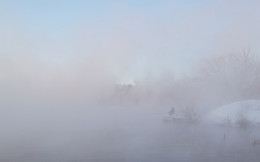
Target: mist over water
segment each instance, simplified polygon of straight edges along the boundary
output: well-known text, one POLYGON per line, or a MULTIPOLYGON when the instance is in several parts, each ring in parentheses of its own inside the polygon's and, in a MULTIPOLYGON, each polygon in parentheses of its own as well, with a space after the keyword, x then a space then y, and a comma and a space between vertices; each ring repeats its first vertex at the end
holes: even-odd
POLYGON ((90 111, 75 108, 73 111, 63 111, 47 113, 42 110, 40 114, 30 113, 30 115, 20 115, 14 119, 5 120, 5 124, 1 124, 3 132, 1 134, 1 161, 174 161, 259 161, 259 146, 253 144, 253 139, 259 135, 259 128, 244 129, 233 127, 224 127, 202 123, 170 122, 163 122, 162 117, 163 114, 158 112, 150 112, 139 110, 129 110, 100 108, 90 111), (60 115, 53 115, 54 113, 60 115))
POLYGON ((246 126, 213 124, 206 120, 209 113, 221 106, 235 102, 252 99, 260 100, 259 26, 259 1, 231 0, 227 2, 223 0, 206 2, 202 1, 136 1, 101 0, 90 2, 78 1, 72 2, 47 1, 41 2, 11 0, 0 2, 0 162, 33 162, 37 161, 44 162, 68 161, 129 162, 137 161, 141 162, 176 161, 184 162, 231 161, 242 161, 259 162, 260 138, 259 125, 248 122, 246 126), (174 119, 170 120, 167 114, 173 106, 175 110, 174 119))

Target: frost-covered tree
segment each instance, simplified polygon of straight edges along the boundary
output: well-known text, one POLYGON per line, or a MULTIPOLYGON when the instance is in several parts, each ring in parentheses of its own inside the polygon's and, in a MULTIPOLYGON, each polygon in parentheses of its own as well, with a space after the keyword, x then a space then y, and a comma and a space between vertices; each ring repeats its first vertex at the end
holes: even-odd
POLYGON ((251 53, 249 50, 238 53, 235 53, 226 55, 222 55, 205 62, 203 67, 200 72, 200 77, 204 84, 211 93, 219 95, 224 97, 224 98, 228 96, 229 99, 234 100, 253 98, 258 98, 260 95, 260 85, 259 87, 260 79, 260 70, 259 61, 257 58, 257 56, 251 53))

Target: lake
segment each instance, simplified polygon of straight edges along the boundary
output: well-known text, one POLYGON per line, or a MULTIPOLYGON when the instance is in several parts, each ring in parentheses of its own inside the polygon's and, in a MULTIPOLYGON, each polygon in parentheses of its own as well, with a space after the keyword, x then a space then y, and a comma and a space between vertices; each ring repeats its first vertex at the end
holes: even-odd
POLYGON ((114 162, 178 162, 212 162, 216 161, 227 162, 260 162, 260 144, 253 144, 254 139, 260 139, 260 133, 259 128, 253 127, 248 128, 226 127, 199 122, 195 123, 179 122, 164 122, 162 113, 133 112, 121 111, 116 110, 111 112, 82 113, 81 111, 70 112, 52 116, 44 115, 28 119, 22 117, 14 122, 10 122, 4 125, 0 125, 5 128, 0 137, 0 161, 3 162, 38 162, 114 162))

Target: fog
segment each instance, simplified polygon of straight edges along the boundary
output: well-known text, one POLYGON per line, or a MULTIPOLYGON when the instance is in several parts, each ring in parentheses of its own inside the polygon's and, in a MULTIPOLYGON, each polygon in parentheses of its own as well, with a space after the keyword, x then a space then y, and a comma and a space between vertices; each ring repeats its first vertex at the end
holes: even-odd
POLYGON ((260 99, 259 26, 259 2, 253 0, 249 2, 240 0, 220 1, 156 1, 132 1, 102 0, 95 2, 74 1, 49 1, 41 2, 11 0, 0 2, 0 129, 0 161, 56 161, 150 161, 259 161, 259 126, 251 126, 247 128, 221 126, 210 123, 205 120, 209 112, 223 105, 238 101, 250 99, 260 99), (177 121, 165 121, 164 119, 173 106, 175 113, 185 118, 177 121))

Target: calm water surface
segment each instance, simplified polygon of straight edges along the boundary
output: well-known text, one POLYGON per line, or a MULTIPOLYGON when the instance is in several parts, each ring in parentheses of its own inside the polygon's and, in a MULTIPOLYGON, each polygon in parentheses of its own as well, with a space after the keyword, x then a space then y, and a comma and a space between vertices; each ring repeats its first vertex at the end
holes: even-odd
POLYGON ((260 133, 259 128, 249 128, 245 129, 230 127, 222 127, 214 125, 200 123, 166 122, 162 120, 164 114, 154 113, 140 113, 142 112, 129 113, 118 111, 109 113, 85 114, 78 115, 77 113, 61 114, 59 117, 55 116, 48 116, 48 119, 44 118, 27 120, 23 118, 5 125, 5 131, 1 134, 0 157, 0 162, 13 162, 17 161, 22 162, 54 162, 58 161, 63 162, 126 162, 209 162, 215 161, 228 162, 260 162, 260 144, 253 144, 254 139, 260 139, 260 133))

